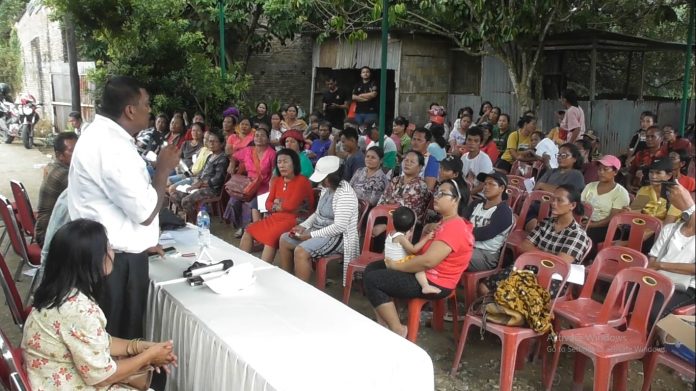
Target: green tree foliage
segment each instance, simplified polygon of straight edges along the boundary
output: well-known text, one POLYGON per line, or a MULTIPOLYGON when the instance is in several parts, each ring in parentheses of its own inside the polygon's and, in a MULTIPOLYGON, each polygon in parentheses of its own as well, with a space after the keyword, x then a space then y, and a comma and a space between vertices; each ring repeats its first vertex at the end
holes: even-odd
POLYGON ((81 52, 97 60, 98 69, 92 75, 98 86, 111 74, 131 75, 147 83, 152 96, 154 109, 169 112, 182 109, 199 110, 214 118, 220 115, 223 107, 233 102, 242 102, 244 93, 249 88, 250 80, 246 73, 246 65, 252 53, 268 50, 272 39, 286 40, 293 37, 298 30, 301 20, 287 8, 274 4, 267 5, 265 0, 233 0, 224 2, 225 24, 225 56, 228 70, 226 79, 222 79, 220 72, 218 10, 216 0, 57 0, 47 0, 60 17, 70 11, 84 45, 81 52))
POLYGON ((22 70, 21 51, 14 24, 21 16, 26 6, 27 0, 0 0, 0 82, 9 84, 12 88, 14 94, 21 90, 22 84, 22 70))

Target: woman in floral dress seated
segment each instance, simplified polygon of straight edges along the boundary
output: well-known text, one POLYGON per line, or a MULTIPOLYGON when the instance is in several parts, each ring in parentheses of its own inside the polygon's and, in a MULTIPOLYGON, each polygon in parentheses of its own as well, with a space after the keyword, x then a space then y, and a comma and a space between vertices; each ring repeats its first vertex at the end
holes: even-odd
POLYGON ((104 225, 90 220, 78 219, 67 224, 58 230, 52 240, 46 261, 43 280, 36 292, 32 310, 25 324, 21 346, 25 368, 32 390, 129 390, 128 379, 142 368, 150 365, 168 371, 168 365, 176 365, 178 358, 174 355, 172 340, 158 343, 112 337, 106 331, 106 318, 95 300, 99 295, 104 277, 110 273, 113 267, 114 254, 108 242, 104 225))

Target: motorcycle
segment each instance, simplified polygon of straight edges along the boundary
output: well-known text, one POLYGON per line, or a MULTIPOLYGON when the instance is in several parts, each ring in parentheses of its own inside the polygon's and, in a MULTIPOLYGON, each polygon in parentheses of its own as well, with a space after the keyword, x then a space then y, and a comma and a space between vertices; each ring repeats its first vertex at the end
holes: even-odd
POLYGON ((34 129, 40 118, 37 112, 38 106, 34 97, 29 94, 21 94, 19 101, 19 119, 21 123, 20 131, 25 149, 30 149, 33 147, 34 129))
POLYGON ((17 106, 11 102, 4 100, 0 101, 0 140, 7 144, 12 143, 15 137, 19 137, 21 128, 20 115, 17 106))

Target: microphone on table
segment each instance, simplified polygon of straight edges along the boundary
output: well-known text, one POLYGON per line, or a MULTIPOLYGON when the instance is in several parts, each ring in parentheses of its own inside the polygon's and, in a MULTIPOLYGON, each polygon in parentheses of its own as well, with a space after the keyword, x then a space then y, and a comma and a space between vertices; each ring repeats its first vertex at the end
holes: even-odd
POLYGON ((230 259, 228 259, 211 265, 200 267, 193 265, 187 269, 183 272, 183 276, 188 278, 212 272, 219 271, 223 271, 228 269, 232 267, 235 263, 230 259))

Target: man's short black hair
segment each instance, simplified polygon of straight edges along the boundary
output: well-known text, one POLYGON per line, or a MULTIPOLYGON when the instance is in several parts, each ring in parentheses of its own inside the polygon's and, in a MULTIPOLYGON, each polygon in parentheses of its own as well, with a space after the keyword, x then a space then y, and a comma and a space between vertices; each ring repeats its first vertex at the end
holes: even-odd
POLYGON ((414 130, 414 134, 417 133, 421 133, 423 134, 426 141, 429 142, 431 141, 433 136, 431 131, 430 130, 430 129, 423 127, 418 127, 414 130))
POLYGON ((105 84, 99 107, 99 114, 103 115, 113 120, 117 120, 122 114, 126 106, 137 103, 141 95, 141 89, 145 88, 139 81, 131 77, 125 76, 116 76, 109 79, 105 84))
POLYGON ((401 206, 394 210, 392 217, 393 219, 393 224, 396 231, 404 233, 410 230, 414 225, 416 220, 416 216, 412 209, 404 206, 401 206))
POLYGON ((359 139, 359 138, 357 130, 351 127, 347 127, 341 132, 341 136, 345 137, 347 139, 352 139, 356 141, 356 143, 359 139))
POLYGON ((478 136, 481 142, 482 140, 483 142, 483 130, 480 126, 475 126, 468 129, 466 137, 467 139, 472 136, 478 136))
POLYGON ((81 113, 77 111, 73 111, 68 114, 69 119, 70 118, 73 118, 78 120, 82 120, 81 113))
POLYGON ((60 132, 54 140, 54 151, 56 155, 64 153, 67 148, 65 144, 65 140, 78 140, 78 135, 73 132, 60 132))

